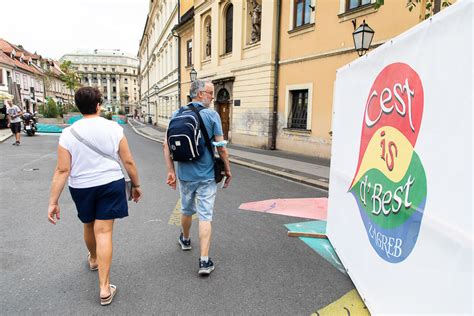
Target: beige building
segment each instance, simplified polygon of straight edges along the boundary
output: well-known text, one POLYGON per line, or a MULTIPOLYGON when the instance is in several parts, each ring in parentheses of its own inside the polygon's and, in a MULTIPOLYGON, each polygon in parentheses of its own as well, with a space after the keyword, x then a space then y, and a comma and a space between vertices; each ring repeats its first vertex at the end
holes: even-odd
POLYGON ((179 87, 178 83, 179 79, 178 66, 178 38, 172 30, 178 22, 178 0, 151 0, 149 3, 149 10, 137 57, 140 61, 140 94, 141 114, 147 117, 146 122, 165 127, 167 125, 173 111, 179 107, 179 87))
POLYGON ((176 30, 180 37, 180 50, 181 100, 186 100, 190 82, 190 71, 195 69, 198 78, 212 81, 215 85, 216 100, 214 106, 221 116, 226 138, 235 144, 271 149, 277 149, 330 159, 333 86, 337 69, 357 58, 352 33, 365 20, 375 32, 371 48, 375 48, 418 23, 425 12, 420 4, 410 12, 403 0, 385 1, 385 5, 377 9, 374 0, 183 0, 180 3, 180 22, 176 30))
POLYGON ((225 137, 234 143, 264 148, 268 148, 270 138, 273 97, 274 72, 275 68, 274 58, 276 19, 276 1, 245 0, 241 1, 217 0, 213 1, 195 0, 192 7, 190 1, 181 1, 181 6, 190 9, 181 11, 181 19, 192 9, 194 13, 192 20, 181 22, 178 31, 181 37, 181 98, 185 100, 190 81, 189 71, 194 68, 198 78, 212 81, 215 86, 215 109, 221 115, 225 137))
POLYGON ((96 50, 90 51, 77 51, 73 53, 64 55, 60 60, 62 62, 66 60, 71 61, 73 68, 81 77, 81 84, 85 86, 94 86, 100 89, 104 98, 104 106, 108 111, 117 112, 121 110, 127 113, 134 113, 139 101, 138 80, 138 58, 118 50, 96 50))

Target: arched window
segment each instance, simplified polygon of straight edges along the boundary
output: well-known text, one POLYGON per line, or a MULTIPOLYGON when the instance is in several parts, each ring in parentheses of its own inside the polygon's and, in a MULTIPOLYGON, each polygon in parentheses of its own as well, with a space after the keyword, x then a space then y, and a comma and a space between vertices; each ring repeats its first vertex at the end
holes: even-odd
POLYGON ((205 40, 203 42, 205 43, 204 50, 204 55, 206 59, 211 57, 212 39, 211 29, 212 30, 211 18, 208 16, 205 20, 204 25, 204 29, 203 31, 205 40))
POLYGON ((227 9, 225 16, 225 53, 229 53, 232 52, 232 48, 233 30, 233 6, 234 5, 230 4, 227 9))

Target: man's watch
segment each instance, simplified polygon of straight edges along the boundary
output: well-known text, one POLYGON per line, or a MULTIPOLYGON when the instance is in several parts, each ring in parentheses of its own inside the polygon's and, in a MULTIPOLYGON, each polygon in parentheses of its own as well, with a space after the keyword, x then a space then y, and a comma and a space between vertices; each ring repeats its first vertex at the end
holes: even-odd
POLYGON ((132 184, 132 188, 136 188, 140 187, 139 183, 138 185, 132 184))

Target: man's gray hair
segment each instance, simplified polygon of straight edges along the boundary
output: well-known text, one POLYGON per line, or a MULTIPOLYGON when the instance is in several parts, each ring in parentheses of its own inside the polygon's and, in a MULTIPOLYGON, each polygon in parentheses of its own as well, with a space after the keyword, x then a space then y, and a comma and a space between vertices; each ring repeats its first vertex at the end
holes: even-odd
POLYGON ((199 92, 205 91, 205 86, 207 82, 208 81, 199 80, 197 79, 191 82, 190 91, 189 95, 191 99, 195 99, 197 96, 199 92))

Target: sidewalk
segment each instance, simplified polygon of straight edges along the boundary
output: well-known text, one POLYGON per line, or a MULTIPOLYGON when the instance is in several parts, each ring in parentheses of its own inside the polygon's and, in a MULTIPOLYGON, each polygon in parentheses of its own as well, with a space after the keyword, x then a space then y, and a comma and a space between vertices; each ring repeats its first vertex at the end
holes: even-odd
MULTIPOLYGON (((267 173, 323 189, 328 191, 329 181, 329 161, 312 157, 285 152, 277 150, 275 151, 258 149, 232 145, 228 145, 228 149, 230 157, 230 162, 267 173)), ((165 130, 151 125, 147 125, 129 118, 128 122, 136 133, 148 139, 163 143, 165 136, 165 130)))
POLYGON ((11 132, 10 128, 5 128, 7 129, 0 129, 0 143, 1 143, 8 139, 9 137, 13 135, 11 132))

